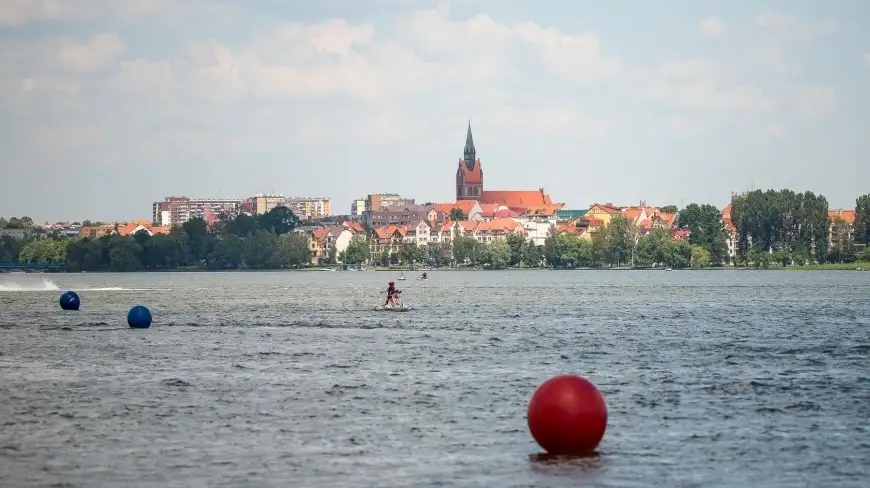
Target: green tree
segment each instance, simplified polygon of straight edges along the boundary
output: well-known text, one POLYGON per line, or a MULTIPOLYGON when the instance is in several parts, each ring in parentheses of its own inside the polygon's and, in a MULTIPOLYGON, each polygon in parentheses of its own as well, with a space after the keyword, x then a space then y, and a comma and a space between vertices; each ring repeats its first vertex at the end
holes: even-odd
POLYGON ((259 216, 257 218, 260 229, 268 230, 278 235, 285 234, 294 230, 298 227, 300 220, 287 206, 276 206, 267 213, 259 216))
POLYGON ((245 244, 242 238, 234 234, 227 234, 219 238, 215 244, 214 248, 208 257, 207 262, 209 269, 217 270, 238 269, 241 265, 243 254, 245 250, 245 244))
POLYGON ((222 225, 220 229, 220 234, 234 234, 243 238, 248 237, 256 233, 256 231, 260 230, 260 223, 258 218, 250 216, 246 214, 240 214, 234 217, 227 217, 227 219, 222 221, 222 225))
POLYGON ((477 258, 478 258, 479 244, 475 238, 462 235, 456 235, 453 239, 453 254, 454 258, 458 264, 462 264, 469 263, 473 265, 478 263, 477 258))
POLYGON ((282 267, 284 263, 277 235, 269 231, 263 230, 258 230, 245 240, 244 250, 242 255, 244 263, 250 268, 259 269, 277 269, 282 267))
POLYGON ((751 251, 781 251, 790 256, 797 254, 806 255, 817 261, 823 262, 827 254, 828 220, 828 204, 825 197, 811 192, 797 193, 790 190, 768 190, 764 192, 757 190, 732 197, 731 217, 738 233, 738 262, 754 262, 751 257, 759 255, 751 251))
POLYGON ((678 213, 678 227, 690 231, 689 240, 690 244, 704 248, 709 254, 711 262, 720 265, 727 263, 728 259, 727 246, 728 233, 721 219, 721 211, 713 205, 691 203, 678 213))
POLYGON ((138 270, 142 268, 140 257, 142 250, 142 246, 132 239, 113 235, 107 239, 105 248, 108 252, 108 270, 118 272, 130 272, 138 270))
POLYGON ((505 269, 510 263, 512 255, 510 246, 504 239, 496 239, 488 244, 484 249, 482 254, 484 262, 489 265, 494 269, 505 269))
POLYGON ((631 262, 635 243, 634 234, 630 221, 621 215, 613 217, 607 227, 607 245, 611 259, 611 264, 617 266, 622 266, 631 262))
POLYGON ((838 217, 832 220, 831 231, 831 245, 828 254, 828 261, 832 262, 843 263, 853 262, 856 258, 856 254, 854 244, 850 233, 849 224, 841 218, 838 217))
POLYGON ((364 235, 359 234, 352 237, 342 257, 342 262, 349 264, 361 264, 367 262, 369 258, 369 245, 364 235))
POLYGON ((699 245, 692 245, 691 262, 691 266, 695 268, 705 268, 709 266, 711 262, 711 255, 709 251, 704 247, 699 245))
POLYGON ((34 227, 34 223, 30 217, 23 216, 25 217, 12 217, 8 219, 0 218, 0 229, 20 230, 21 229, 30 229, 34 227))
POLYGON ((467 216, 461 209, 457 207, 452 207, 449 213, 448 218, 453 221, 462 221, 467 220, 467 216))
POLYGON ((856 243, 867 245, 870 244, 870 194, 866 194, 856 198, 854 229, 854 239, 856 243))
POLYGON ((517 266, 522 262, 526 243, 529 242, 521 235, 509 233, 505 240, 510 250, 511 254, 509 261, 509 266, 517 266))
POLYGON ((660 229, 656 228, 651 230, 649 233, 639 238, 635 253, 635 266, 640 267, 650 267, 672 265, 672 260, 669 234, 666 229, 660 229))
POLYGON ((602 227, 591 233, 591 267, 603 267, 606 265, 612 265, 612 255, 610 250, 608 234, 610 230, 606 227, 602 227))
POLYGON ((186 248, 190 254, 189 258, 197 262, 205 262, 215 246, 216 237, 209 232, 208 226, 204 219, 197 217, 193 217, 182 225, 181 229, 186 236, 186 241, 188 244, 186 248))
POLYGON ((23 242, 9 235, 2 235, 0 238, 0 262, 17 261, 19 258, 20 251, 24 244, 23 242))
POLYGON ((690 266, 692 255, 692 246, 686 240, 672 240, 668 242, 670 266, 675 269, 682 269, 690 266))
POLYGON ((520 263, 525 266, 530 267, 540 267, 543 259, 543 248, 534 244, 534 242, 527 240, 523 246, 521 253, 520 263))
POLYGON ((400 245, 399 252, 400 263, 412 266, 416 263, 425 262, 427 259, 426 249, 411 242, 404 242, 400 245))
POLYGON ((292 232, 281 234, 278 239, 279 243, 279 252, 281 256, 281 260, 284 266, 298 267, 307 264, 310 260, 309 241, 305 236, 292 232))
POLYGON ((678 212, 678 207, 675 205, 667 205, 660 208, 660 211, 664 213, 669 213, 673 214, 678 212))
POLYGON ((430 243, 427 247, 426 251, 427 255, 427 261, 434 266, 444 266, 449 264, 451 260, 451 248, 449 244, 439 243, 430 243))

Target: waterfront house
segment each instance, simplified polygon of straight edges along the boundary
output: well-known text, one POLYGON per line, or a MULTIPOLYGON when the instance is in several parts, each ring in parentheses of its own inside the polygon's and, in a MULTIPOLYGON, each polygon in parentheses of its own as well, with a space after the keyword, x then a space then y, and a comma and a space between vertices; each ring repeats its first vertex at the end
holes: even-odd
POLYGON ((382 262, 397 263, 399 251, 408 229, 404 226, 389 225, 374 229, 370 245, 370 254, 373 262, 382 262))
POLYGON ((613 218, 618 215, 622 215, 622 208, 612 205, 614 204, 608 202, 604 204, 595 203, 589 207, 584 217, 588 217, 602 222, 605 226, 608 225, 613 218))

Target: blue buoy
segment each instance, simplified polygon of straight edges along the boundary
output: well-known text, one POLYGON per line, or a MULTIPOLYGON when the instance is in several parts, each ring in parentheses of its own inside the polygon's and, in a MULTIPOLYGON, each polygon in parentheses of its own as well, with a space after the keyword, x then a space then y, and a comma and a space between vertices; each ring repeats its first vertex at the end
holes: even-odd
POLYGON ((65 291, 60 297, 59 301, 60 305, 63 310, 78 310, 80 306, 80 298, 75 292, 71 291, 65 291))
POLYGON ((138 304, 130 309, 127 316, 127 320, 130 327, 135 328, 148 328, 152 322, 152 315, 150 311, 147 307, 138 304))

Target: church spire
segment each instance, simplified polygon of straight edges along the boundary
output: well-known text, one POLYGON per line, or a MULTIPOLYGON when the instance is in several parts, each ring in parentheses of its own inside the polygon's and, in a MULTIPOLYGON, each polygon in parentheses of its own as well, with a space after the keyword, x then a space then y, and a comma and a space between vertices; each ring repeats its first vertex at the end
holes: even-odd
POLYGON ((465 163, 469 170, 473 169, 476 156, 476 150, 473 142, 472 129, 471 131, 470 119, 469 119, 467 132, 466 141, 464 149, 464 158, 465 163))

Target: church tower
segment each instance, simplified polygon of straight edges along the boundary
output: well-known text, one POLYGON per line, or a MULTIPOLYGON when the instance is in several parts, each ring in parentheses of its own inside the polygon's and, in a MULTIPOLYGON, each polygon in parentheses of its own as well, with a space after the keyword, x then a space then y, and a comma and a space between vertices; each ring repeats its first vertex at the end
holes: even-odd
POLYGON ((459 160, 456 175, 456 200, 470 200, 481 201, 483 194, 483 174, 481 168, 480 161, 476 156, 476 149, 474 145, 470 122, 469 120, 465 145, 463 153, 463 158, 459 160))

